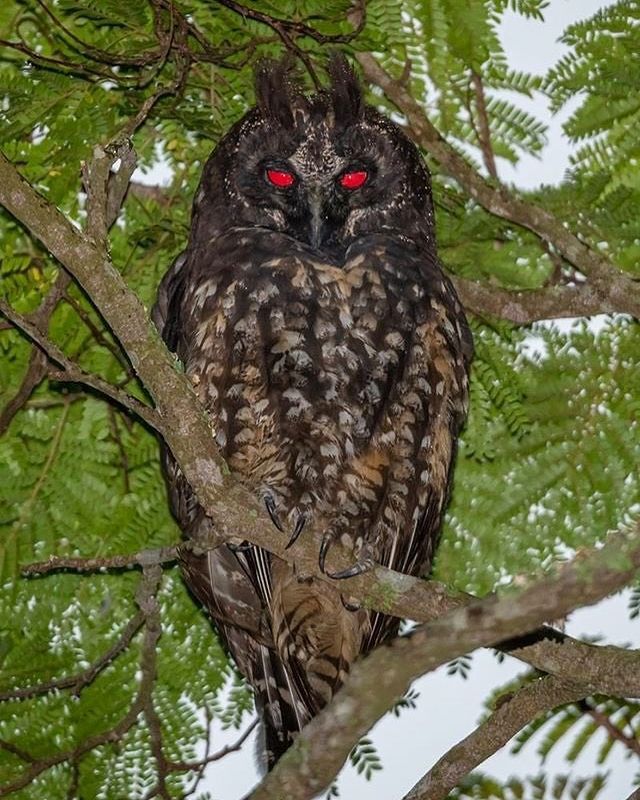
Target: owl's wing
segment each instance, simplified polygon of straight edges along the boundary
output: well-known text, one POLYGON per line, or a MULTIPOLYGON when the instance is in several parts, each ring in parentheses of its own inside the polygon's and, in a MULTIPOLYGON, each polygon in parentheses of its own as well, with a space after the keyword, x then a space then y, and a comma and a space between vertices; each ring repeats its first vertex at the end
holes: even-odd
MULTIPOLYGON (((434 253, 396 253, 393 247, 385 251, 391 264, 396 257, 402 259, 408 272, 419 270, 426 278, 427 294, 417 308, 415 325, 405 343, 405 357, 402 369, 389 393, 387 412, 398 443, 394 456, 407 465, 405 482, 401 492, 406 501, 407 515, 393 535, 386 537, 377 559, 382 565, 403 573, 422 576, 430 572, 451 490, 458 435, 466 417, 468 405, 468 373, 473 351, 473 343, 464 313, 452 285, 443 273, 434 253)), ((367 652, 396 635, 398 630, 398 620, 380 613, 371 615, 371 628, 362 649, 367 652)), ((382 491, 388 495, 391 478, 387 473, 382 491)))
POLYGON ((178 255, 173 262, 161 281, 158 290, 157 298, 151 312, 151 318, 170 351, 176 352, 180 331, 180 305, 183 297, 185 281, 188 273, 187 264, 188 253, 185 251, 178 255))

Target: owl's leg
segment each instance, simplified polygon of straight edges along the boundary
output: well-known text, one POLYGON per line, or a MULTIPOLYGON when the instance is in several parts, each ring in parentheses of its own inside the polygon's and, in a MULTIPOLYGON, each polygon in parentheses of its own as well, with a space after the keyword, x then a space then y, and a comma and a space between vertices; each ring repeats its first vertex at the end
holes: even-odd
POLYGON ((329 577, 335 580, 339 580, 353 577, 368 571, 374 566, 374 561, 372 553, 368 545, 364 545, 361 550, 358 559, 354 564, 347 568, 334 573, 327 570, 325 564, 328 551, 336 536, 336 530, 326 532, 323 538, 320 549, 318 562, 321 571, 329 577))

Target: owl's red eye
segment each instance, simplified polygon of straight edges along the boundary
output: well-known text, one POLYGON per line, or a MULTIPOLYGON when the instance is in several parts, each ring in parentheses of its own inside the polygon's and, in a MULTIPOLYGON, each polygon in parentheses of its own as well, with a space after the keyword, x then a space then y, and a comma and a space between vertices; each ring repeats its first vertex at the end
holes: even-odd
POLYGON ((295 176, 290 172, 282 170, 268 169, 266 174, 270 183, 275 186, 281 188, 290 188, 295 182, 295 176))
POLYGON ((359 171, 347 172, 342 175, 339 180, 342 187, 351 190, 357 189, 364 185, 368 177, 368 173, 363 170, 357 170, 359 171))

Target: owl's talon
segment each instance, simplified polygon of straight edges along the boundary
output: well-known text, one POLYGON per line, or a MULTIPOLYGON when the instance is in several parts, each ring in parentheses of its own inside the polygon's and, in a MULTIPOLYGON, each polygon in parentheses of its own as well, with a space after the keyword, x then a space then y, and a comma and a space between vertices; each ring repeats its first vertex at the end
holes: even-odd
POLYGON ((235 553, 241 552, 245 552, 251 549, 254 545, 247 541, 244 541, 238 544, 228 543, 226 544, 232 552, 235 553))
POLYGON ((323 574, 327 574, 325 569, 325 565, 326 557, 327 553, 333 538, 330 533, 326 533, 323 538, 320 548, 319 553, 318 562, 320 570, 323 574))
POLYGON ((329 577, 335 580, 341 580, 354 577, 370 570, 373 566, 374 561, 370 558, 366 558, 357 562, 350 567, 335 573, 322 571, 329 577))
POLYGON ((298 516, 294 530, 292 535, 290 539, 285 548, 285 549, 289 549, 296 541, 300 535, 302 531, 305 526, 307 519, 307 515, 303 513, 298 516))
POLYGON ((356 612, 361 609, 361 605, 357 602, 351 602, 347 599, 341 593, 340 597, 342 605, 346 610, 352 612, 356 612))
POLYGON ((271 494, 266 494, 264 498, 265 505, 271 519, 273 523, 279 531, 284 533, 284 528, 278 516, 276 508, 275 500, 271 494))

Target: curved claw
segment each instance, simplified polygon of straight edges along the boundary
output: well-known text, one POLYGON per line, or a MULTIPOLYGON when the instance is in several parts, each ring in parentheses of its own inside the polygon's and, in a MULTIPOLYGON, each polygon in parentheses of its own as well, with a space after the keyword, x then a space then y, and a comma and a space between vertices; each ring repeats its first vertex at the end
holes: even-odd
POLYGON ((350 567, 334 573, 327 571, 325 567, 326 557, 330 546, 333 540, 333 535, 329 532, 324 535, 320 548, 318 561, 321 572, 334 580, 341 580, 356 576, 370 570, 374 565, 373 559, 368 553, 366 555, 350 567))
POLYGON ((333 538, 330 533, 326 533, 323 537, 319 553, 318 561, 319 567, 322 573, 326 574, 325 566, 326 556, 333 538))
POLYGON ((241 552, 245 552, 249 550, 255 546, 248 541, 244 541, 238 544, 227 543, 228 548, 234 553, 241 552))
POLYGON ((303 513, 298 516, 294 530, 292 535, 290 539, 285 548, 285 549, 289 549, 296 541, 300 535, 302 531, 305 526, 307 519, 307 515, 303 513))
POLYGON ((361 605, 356 602, 353 603, 348 601, 341 593, 340 597, 342 605, 346 610, 352 612, 356 612, 361 609, 361 605))
POLYGON ((273 523, 280 532, 284 532, 284 528, 278 516, 274 499, 271 494, 266 494, 264 498, 265 505, 271 519, 273 523))
POLYGON ((372 568, 373 562, 370 558, 366 558, 357 562, 350 567, 335 573, 322 571, 329 577, 335 580, 340 580, 350 578, 366 572, 372 568))

